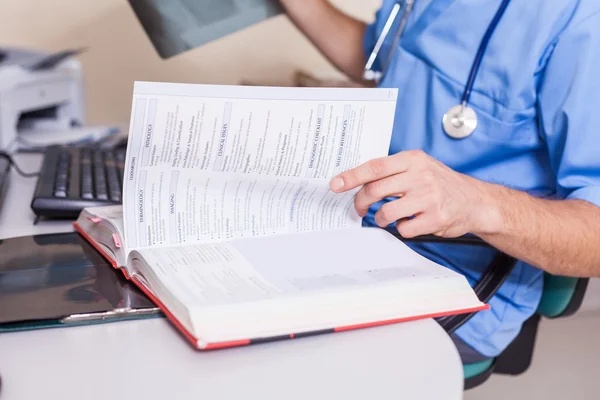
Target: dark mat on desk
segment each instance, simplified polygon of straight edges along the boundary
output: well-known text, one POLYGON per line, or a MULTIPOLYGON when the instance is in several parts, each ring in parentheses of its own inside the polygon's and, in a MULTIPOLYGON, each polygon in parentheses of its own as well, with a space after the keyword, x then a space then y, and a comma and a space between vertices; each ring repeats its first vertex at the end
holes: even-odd
POLYGON ((90 245, 78 233, 64 233, 13 238, 0 241, 0 332, 108 322, 120 320, 155 317, 162 317, 161 313, 151 301, 133 285, 125 279, 121 272, 116 270, 90 245))

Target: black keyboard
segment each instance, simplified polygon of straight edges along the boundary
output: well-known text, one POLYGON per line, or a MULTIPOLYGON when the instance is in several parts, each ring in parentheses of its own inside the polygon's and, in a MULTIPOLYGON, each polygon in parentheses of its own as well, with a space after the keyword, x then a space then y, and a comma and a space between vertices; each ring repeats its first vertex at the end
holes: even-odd
POLYGON ((32 202, 31 207, 35 214, 41 217, 62 218, 76 218, 83 208, 122 203, 122 186, 126 149, 122 147, 111 149, 104 149, 89 147, 70 147, 59 146, 48 148, 45 152, 42 167, 32 202))

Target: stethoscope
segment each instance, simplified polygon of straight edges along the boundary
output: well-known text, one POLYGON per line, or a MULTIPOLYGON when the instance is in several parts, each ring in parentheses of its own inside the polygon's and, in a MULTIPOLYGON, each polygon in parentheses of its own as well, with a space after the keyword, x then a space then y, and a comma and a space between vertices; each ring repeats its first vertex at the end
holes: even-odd
MULTIPOLYGON (((496 28, 510 0, 503 0, 493 19, 489 25, 482 40, 471 68, 464 92, 462 96, 461 103, 449 109, 442 119, 442 126, 447 135, 453 138, 458 139, 467 137, 473 133, 477 126, 477 116, 474 110, 467 105, 475 79, 482 59, 493 32, 496 28)), ((415 0, 397 0, 369 57, 365 66, 363 79, 378 82, 384 77, 396 47, 404 29, 415 0), (401 21, 389 54, 382 67, 381 71, 375 71, 373 67, 385 40, 391 29, 402 7, 401 3, 405 4, 404 10, 401 21)))

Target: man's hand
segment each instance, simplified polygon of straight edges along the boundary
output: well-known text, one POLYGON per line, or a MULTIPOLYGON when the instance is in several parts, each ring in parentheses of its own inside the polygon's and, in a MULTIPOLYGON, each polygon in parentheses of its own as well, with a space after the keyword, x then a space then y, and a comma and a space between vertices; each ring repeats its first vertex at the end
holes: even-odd
POLYGON ((468 233, 477 235, 497 249, 550 273, 569 276, 600 276, 600 207, 583 200, 550 200, 536 198, 526 193, 495 184, 484 182, 456 172, 420 151, 407 151, 388 157, 372 160, 358 167, 340 174, 331 181, 331 189, 335 192, 344 192, 364 185, 355 196, 355 209, 363 217, 371 205, 387 197, 399 197, 399 199, 385 203, 374 216, 378 226, 384 227, 395 222, 399 233, 406 238, 427 234, 449 237, 456 237, 468 233))
POLYGON ((440 162, 420 151, 407 151, 383 158, 372 160, 358 167, 340 174, 331 181, 331 189, 335 192, 342 192, 364 185, 355 198, 355 207, 360 216, 364 216, 371 205, 388 197, 400 198, 386 203, 375 213, 375 222, 381 227, 385 227, 395 222, 399 233, 404 237, 409 238, 426 234, 433 234, 445 237, 457 237, 474 231, 480 225, 479 221, 487 219, 481 214, 486 211, 482 204, 484 194, 481 187, 484 183, 454 171, 440 162))

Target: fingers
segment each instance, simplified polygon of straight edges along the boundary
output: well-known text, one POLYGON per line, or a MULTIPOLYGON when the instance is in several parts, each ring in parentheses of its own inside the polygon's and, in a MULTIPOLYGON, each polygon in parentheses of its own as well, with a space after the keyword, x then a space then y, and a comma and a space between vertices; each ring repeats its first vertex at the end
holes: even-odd
POLYGON ((409 173, 404 173, 400 174, 397 174, 378 180, 366 184, 355 196, 354 205, 356 210, 360 216, 364 216, 372 205, 377 202, 388 197, 403 196, 413 185, 413 176, 409 173))
POLYGON ((375 214, 374 218, 377 225, 383 228, 399 220, 412 217, 424 211, 425 207, 419 196, 406 195, 400 199, 385 203, 381 207, 375 214))
POLYGON ((434 218, 427 214, 423 213, 411 219, 398 221, 396 224, 396 228, 402 237, 407 238, 412 238, 423 235, 434 234, 437 236, 442 236, 442 232, 436 231, 439 227, 434 218))
POLYGON ((410 164, 410 158, 408 153, 399 153, 392 156, 374 159, 367 162, 355 168, 344 172, 333 178, 330 184, 331 190, 335 192, 342 192, 350 190, 373 181, 404 172, 407 170, 410 164))

